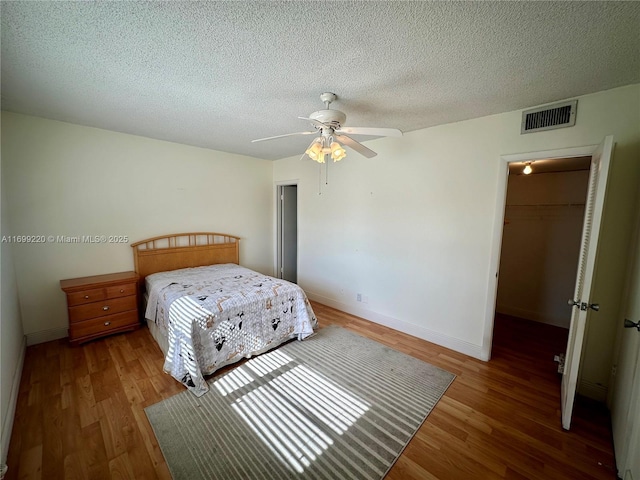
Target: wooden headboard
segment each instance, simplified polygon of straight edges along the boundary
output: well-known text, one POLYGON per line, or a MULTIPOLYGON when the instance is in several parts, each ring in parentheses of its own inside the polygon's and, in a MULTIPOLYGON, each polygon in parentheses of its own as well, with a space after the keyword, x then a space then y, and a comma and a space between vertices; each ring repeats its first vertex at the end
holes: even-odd
POLYGON ((140 286, 144 285, 144 278, 148 275, 159 272, 191 267, 204 266, 225 263, 239 263, 239 243, 240 237, 225 234, 209 232, 197 232, 166 235, 140 241, 131 245, 133 249, 135 270, 140 275, 140 286))

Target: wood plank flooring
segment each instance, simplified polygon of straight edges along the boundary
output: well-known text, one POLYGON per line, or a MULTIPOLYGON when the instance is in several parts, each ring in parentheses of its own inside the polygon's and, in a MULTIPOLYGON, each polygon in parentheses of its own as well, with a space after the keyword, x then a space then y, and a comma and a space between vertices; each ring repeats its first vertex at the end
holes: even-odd
MULTIPOLYGON (((313 307, 322 326, 336 324, 454 373, 457 377, 387 476, 387 480, 436 479, 571 479, 616 479, 608 413, 597 404, 578 399, 571 432, 562 431, 560 421, 559 379, 552 354, 563 351, 566 345, 566 331, 532 322, 520 321, 501 316, 497 317, 492 361, 484 362, 313 302, 313 307)), ((145 407, 184 390, 181 385, 162 372, 163 356, 146 329, 114 336, 72 348, 63 340, 32 346, 27 351, 7 464, 9 468, 6 479, 171 479, 170 475, 144 411, 145 407)))

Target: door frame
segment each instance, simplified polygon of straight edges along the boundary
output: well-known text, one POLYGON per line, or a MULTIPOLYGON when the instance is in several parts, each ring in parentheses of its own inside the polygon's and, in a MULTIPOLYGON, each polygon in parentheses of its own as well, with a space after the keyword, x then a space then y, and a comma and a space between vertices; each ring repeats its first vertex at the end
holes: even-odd
POLYGON ((487 282, 487 289, 484 327, 480 358, 486 361, 490 360, 492 347, 495 311, 497 296, 498 279, 506 203, 506 198, 508 179, 508 168, 510 163, 519 163, 531 161, 583 156, 593 156, 600 144, 586 146, 547 150, 513 154, 505 154, 500 156, 496 192, 496 203, 493 233, 491 244, 490 267, 487 282))
MULTIPOLYGON (((274 184, 274 234, 274 253, 273 276, 277 278, 281 278, 281 274, 279 270, 281 251, 281 228, 282 215, 280 199, 281 187, 288 186, 298 186, 298 179, 277 181, 274 184)), ((296 252, 296 264, 297 265, 299 257, 296 252)), ((297 252, 299 245, 299 240, 296 245, 296 251, 297 252)), ((299 220, 298 209, 297 207, 296 212, 297 217, 299 220)))

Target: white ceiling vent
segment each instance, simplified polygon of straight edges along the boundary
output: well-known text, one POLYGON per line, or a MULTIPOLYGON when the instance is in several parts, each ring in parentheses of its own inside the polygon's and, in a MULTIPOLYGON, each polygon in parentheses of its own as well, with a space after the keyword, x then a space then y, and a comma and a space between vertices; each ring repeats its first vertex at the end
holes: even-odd
POLYGON ((567 127, 575 125, 576 118, 577 100, 573 100, 528 110, 522 112, 521 134, 567 127))

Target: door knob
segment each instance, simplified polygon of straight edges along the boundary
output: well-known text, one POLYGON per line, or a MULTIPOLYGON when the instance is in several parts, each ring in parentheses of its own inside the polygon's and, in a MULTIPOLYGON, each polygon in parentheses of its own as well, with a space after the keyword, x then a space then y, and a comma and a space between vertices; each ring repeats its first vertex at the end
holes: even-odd
POLYGON ((593 309, 595 311, 599 311, 600 306, 598 305, 600 304, 588 304, 579 300, 575 301, 573 299, 569 299, 568 301, 568 305, 570 306, 574 306, 579 308, 583 311, 585 311, 589 308, 593 309))
POLYGON ((634 322, 630 320, 626 319, 624 321, 624 328, 637 328, 640 333, 640 322, 634 322))

